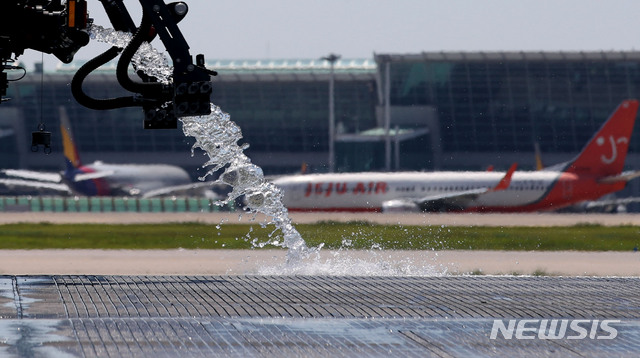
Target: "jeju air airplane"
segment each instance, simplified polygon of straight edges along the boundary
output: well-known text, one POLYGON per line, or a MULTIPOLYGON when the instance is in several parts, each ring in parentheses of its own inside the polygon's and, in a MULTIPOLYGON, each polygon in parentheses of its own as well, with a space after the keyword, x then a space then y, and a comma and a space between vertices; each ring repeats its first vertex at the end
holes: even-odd
POLYGON ((594 200, 606 195, 623 189, 628 181, 639 176, 640 171, 622 172, 639 104, 637 100, 624 100, 574 160, 538 171, 516 171, 515 163, 508 172, 485 171, 479 172, 419 172, 318 174, 289 176, 276 179, 272 182, 283 190, 285 206, 291 211, 418 211, 522 212, 555 210, 587 200, 594 200))
POLYGON ((204 196, 214 198, 220 197, 210 190, 215 184, 214 182, 192 182, 187 172, 183 169, 177 166, 161 164, 108 164, 98 161, 88 165, 83 165, 81 161, 71 132, 70 123, 64 107, 60 107, 60 116, 62 140, 65 162, 65 170, 61 173, 48 173, 24 170, 6 169, 1 172, 7 177, 0 179, 0 185, 11 187, 17 187, 48 190, 62 193, 89 196, 128 196, 151 197, 173 195, 183 195, 204 196))

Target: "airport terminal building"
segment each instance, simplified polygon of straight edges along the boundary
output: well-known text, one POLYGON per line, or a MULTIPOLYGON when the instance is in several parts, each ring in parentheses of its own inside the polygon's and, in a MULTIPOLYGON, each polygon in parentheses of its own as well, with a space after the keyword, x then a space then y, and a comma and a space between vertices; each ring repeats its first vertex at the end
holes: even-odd
MULTIPOLYGON (((220 73, 214 80, 213 102, 227 112, 242 128, 249 156, 269 174, 294 173, 305 163, 316 172, 326 171, 329 154, 329 79, 335 78, 335 162, 337 171, 402 170, 481 170, 492 164, 497 169, 505 169, 515 161, 524 169, 534 168, 534 146, 539 145, 544 163, 553 164, 569 159, 576 154, 623 99, 640 97, 640 52, 432 52, 411 54, 374 54, 373 59, 337 60, 332 71, 329 62, 321 60, 213 61, 207 65, 220 73)), ((69 85, 78 63, 72 63, 50 73, 28 73, 22 81, 11 82, 8 96, 13 99, 0 105, 0 167, 56 170, 61 167, 62 159, 59 131, 58 106, 66 106, 82 158, 86 163, 98 159, 107 162, 167 163, 181 165, 195 176, 205 173, 199 168, 206 160, 197 153, 193 158, 190 152, 191 141, 178 130, 142 130, 142 112, 138 109, 95 111, 80 107, 72 98, 69 85), (41 120, 53 134, 53 153, 49 156, 30 152, 30 132, 36 130, 41 120)), ((98 99, 122 95, 112 68, 107 67, 85 81, 85 91, 98 99)), ((640 136, 637 125, 627 163, 628 168, 640 168, 639 151, 640 136)), ((632 180, 626 194, 639 196, 640 187, 632 180)))

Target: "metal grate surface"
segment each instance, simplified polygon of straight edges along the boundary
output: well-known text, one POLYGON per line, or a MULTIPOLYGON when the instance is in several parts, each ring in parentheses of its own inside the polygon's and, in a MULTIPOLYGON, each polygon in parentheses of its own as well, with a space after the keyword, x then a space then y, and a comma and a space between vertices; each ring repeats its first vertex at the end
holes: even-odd
POLYGON ((640 348, 640 278, 488 277, 378 277, 278 276, 0 276, 0 356, 107 356, 111 357, 142 356, 168 357, 179 356, 302 356, 335 357, 404 355, 408 357, 437 356, 570 356, 591 355, 634 356, 640 348), (612 340, 585 339, 529 340, 488 339, 494 319, 551 318, 617 319, 618 336, 612 340))

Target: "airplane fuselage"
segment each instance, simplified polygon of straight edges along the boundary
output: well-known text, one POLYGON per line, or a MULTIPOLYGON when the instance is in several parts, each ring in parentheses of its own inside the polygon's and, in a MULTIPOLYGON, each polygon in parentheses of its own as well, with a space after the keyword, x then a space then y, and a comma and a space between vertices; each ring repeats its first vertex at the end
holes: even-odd
POLYGON ((188 174, 181 168, 174 166, 158 164, 146 165, 108 164, 97 162, 90 165, 83 166, 75 169, 76 174, 98 173, 105 172, 110 174, 104 177, 77 182, 69 182, 69 186, 77 193, 91 196, 96 195, 100 196, 115 195, 140 195, 152 190, 166 187, 189 184, 191 180, 188 174))
MULTIPOLYGON (((495 186, 504 177, 505 173, 495 172, 407 172, 403 173, 364 173, 342 174, 323 174, 283 177, 273 182, 284 191, 284 204, 292 211, 381 211, 384 203, 399 199, 413 200, 481 189, 495 186)), ((459 210, 470 211, 503 211, 508 212, 546 210, 554 210, 584 200, 592 200, 608 193, 622 189, 619 185, 608 185, 596 184, 595 180, 555 171, 536 171, 534 172, 515 172, 507 189, 496 191, 489 191, 460 207, 459 210)), ((448 210, 457 210, 454 206, 448 210)))

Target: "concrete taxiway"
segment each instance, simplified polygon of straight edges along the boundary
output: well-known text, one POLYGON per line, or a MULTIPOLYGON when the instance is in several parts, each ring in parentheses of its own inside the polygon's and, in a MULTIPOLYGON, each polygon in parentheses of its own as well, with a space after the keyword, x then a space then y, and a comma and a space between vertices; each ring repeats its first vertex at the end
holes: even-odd
POLYGON ((449 276, 445 277, 239 276, 0 276, 0 357, 129 357, 133 356, 176 357, 220 356, 225 357, 383 357, 395 356, 412 357, 523 356, 533 357, 560 356, 636 356, 640 348, 640 278, 484 277, 449 276), (522 340, 490 336, 496 318, 508 326, 508 319, 555 319, 585 319, 582 324, 587 333, 581 338, 580 330, 569 330, 558 339, 540 339, 536 328, 539 321, 530 321, 522 340), (608 331, 598 324, 610 319, 608 331))
POLYGON ((183 275, 263 275, 268 274, 402 276, 432 276, 473 274, 501 275, 602 276, 640 276, 640 253, 631 251, 626 252, 528 251, 478 251, 452 250, 427 251, 411 250, 323 250, 295 264, 287 264, 286 250, 194 250, 175 249, 171 250, 0 250, 0 274, 11 275, 183 275))

